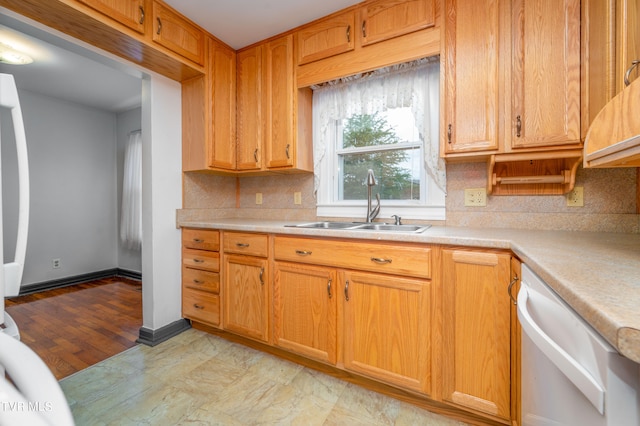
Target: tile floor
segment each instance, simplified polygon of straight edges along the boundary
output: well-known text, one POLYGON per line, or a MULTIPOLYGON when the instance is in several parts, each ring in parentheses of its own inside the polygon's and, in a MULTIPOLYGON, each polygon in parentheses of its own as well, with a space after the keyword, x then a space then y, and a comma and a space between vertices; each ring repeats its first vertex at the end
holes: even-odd
POLYGON ((465 424, 429 412, 414 406, 364 389, 332 377, 200 331, 191 329, 155 347, 139 345, 61 380, 60 384, 69 402, 77 425, 179 425, 188 424, 211 425, 411 425, 461 426, 465 424))

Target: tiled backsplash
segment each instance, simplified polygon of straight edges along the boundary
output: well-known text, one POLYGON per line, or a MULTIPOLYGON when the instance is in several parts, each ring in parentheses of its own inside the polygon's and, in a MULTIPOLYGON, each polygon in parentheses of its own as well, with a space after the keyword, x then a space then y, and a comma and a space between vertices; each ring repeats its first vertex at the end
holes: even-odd
MULTIPOLYGON (((636 214, 636 168, 577 170, 576 185, 584 187, 584 207, 567 207, 565 196, 488 196, 486 207, 464 207, 464 188, 486 187, 486 166, 483 162, 482 163, 452 164, 447 166, 446 222, 429 222, 437 225, 529 229, 598 231, 632 233, 640 233, 640 215, 636 214)), ((187 172, 184 176, 184 210, 180 213, 194 219, 225 218, 260 218, 284 220, 316 220, 316 214, 312 175, 306 174, 259 176, 239 178, 187 172), (302 204, 294 204, 294 192, 302 192, 302 204), (256 193, 262 193, 262 204, 256 204, 256 193)))

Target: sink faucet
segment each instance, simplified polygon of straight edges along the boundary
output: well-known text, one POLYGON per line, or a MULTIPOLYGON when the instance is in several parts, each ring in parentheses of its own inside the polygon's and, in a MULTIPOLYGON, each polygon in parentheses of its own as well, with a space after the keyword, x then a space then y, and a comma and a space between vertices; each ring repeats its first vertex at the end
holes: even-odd
POLYGON ((368 188, 367 191, 367 209, 366 222, 369 223, 373 221, 378 214, 380 209, 380 196, 378 192, 376 195, 377 203, 376 207, 372 209, 372 187, 377 184, 374 174, 372 169, 369 168, 366 183, 368 188))

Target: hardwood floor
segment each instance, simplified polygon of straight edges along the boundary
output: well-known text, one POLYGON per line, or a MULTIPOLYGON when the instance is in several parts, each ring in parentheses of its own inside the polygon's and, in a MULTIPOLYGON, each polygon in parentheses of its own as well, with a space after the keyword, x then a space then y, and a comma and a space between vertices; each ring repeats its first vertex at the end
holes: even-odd
POLYGON ((49 367, 57 379, 61 379, 86 368, 134 346, 142 323, 142 295, 140 282, 120 277, 114 277, 18 297, 5 300, 6 310, 18 325, 22 341, 37 353, 49 367))

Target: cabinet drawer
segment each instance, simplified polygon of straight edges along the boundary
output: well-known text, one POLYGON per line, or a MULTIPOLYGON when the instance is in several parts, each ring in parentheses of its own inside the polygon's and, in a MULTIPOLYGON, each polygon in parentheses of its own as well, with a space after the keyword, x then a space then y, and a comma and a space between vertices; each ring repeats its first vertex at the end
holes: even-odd
POLYGON ((183 266, 211 271, 218 272, 220 268, 220 257, 218 252, 213 252, 201 250, 185 249, 183 251, 183 266))
POLYGON ((200 292, 196 290, 183 289, 182 305, 183 317, 217 326, 220 324, 220 299, 218 295, 200 292))
POLYGON ((224 240, 223 244, 224 248, 224 252, 230 253, 243 254, 262 257, 267 257, 268 253, 268 236, 264 234, 236 233, 237 232, 224 232, 224 240))
POLYGON ((219 231, 215 230, 193 229, 183 228, 182 235, 183 246, 187 248, 202 250, 219 251, 220 246, 219 231))
POLYGON ((346 268, 425 278, 431 278, 431 249, 425 246, 382 242, 358 242, 331 240, 322 240, 303 238, 275 236, 275 259, 311 264, 315 264, 346 268))
POLYGON ((182 281, 184 286, 190 288, 215 293, 219 293, 220 285, 220 274, 217 272, 212 272, 185 267, 182 271, 182 281))

